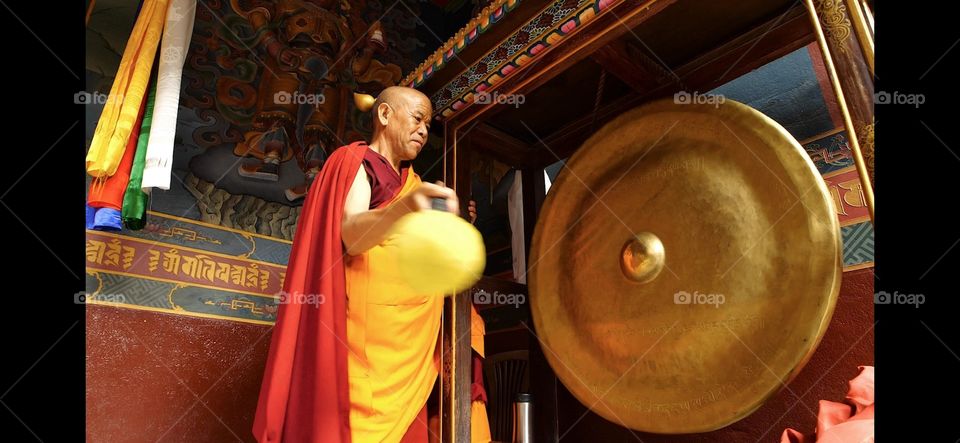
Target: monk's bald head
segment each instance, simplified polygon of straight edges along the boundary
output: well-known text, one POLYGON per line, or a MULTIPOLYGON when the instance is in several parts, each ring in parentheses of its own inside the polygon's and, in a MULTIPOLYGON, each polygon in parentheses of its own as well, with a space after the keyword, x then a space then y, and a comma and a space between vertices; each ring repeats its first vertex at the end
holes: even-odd
POLYGON ((414 159, 426 142, 429 130, 432 113, 432 108, 429 98, 421 92, 412 88, 400 86, 392 86, 383 90, 376 99, 373 106, 373 137, 376 143, 384 143, 393 152, 403 159, 408 160, 414 159))
POLYGON ((420 91, 413 88, 401 86, 391 86, 384 89, 378 96, 375 101, 372 109, 375 116, 378 108, 381 103, 386 103, 394 107, 405 104, 409 101, 421 101, 430 106, 429 98, 420 91))

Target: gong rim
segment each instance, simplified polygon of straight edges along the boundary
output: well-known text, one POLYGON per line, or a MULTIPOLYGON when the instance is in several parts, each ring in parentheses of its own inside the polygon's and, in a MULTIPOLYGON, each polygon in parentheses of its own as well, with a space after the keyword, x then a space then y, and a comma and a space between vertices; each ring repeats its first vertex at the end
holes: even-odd
MULTIPOLYGON (((560 380, 579 401, 603 418, 631 429, 666 434, 706 432, 721 428, 748 416, 790 382, 809 360, 826 331, 836 305, 842 274, 842 246, 838 219, 827 187, 815 165, 797 141, 779 124, 751 107, 728 99, 720 104, 677 104, 670 98, 641 106, 622 115, 596 132, 570 158, 545 199, 537 221, 531 245, 529 280, 531 311, 536 332, 548 362, 560 380), (624 329, 623 325, 602 325, 598 310, 573 297, 585 298, 585 289, 603 288, 603 284, 576 282, 577 275, 589 274, 592 268, 576 257, 586 247, 568 248, 566 237, 581 235, 577 223, 587 216, 582 207, 573 208, 591 196, 602 200, 607 193, 580 190, 598 176, 598 183, 609 179, 595 172, 605 162, 613 160, 625 142, 617 135, 642 122, 639 127, 657 127, 652 121, 680 121, 681 128, 685 120, 703 123, 713 119, 723 123, 738 138, 767 141, 787 181, 792 185, 799 183, 812 186, 796 199, 821 225, 812 236, 818 252, 811 260, 816 290, 816 307, 801 309, 800 333, 782 333, 789 346, 783 353, 769 347, 771 339, 757 338, 757 331, 738 337, 742 324, 722 325, 749 350, 756 343, 758 348, 777 356, 769 366, 764 361, 767 355, 755 354, 767 373, 756 374, 756 363, 747 363, 758 379, 749 386, 747 375, 728 376, 727 391, 723 388, 683 405, 686 392, 678 389, 677 398, 670 397, 669 371, 661 373, 638 364, 646 360, 656 363, 670 359, 672 347, 656 349, 666 337, 673 346, 683 342, 684 336, 709 336, 692 326, 687 330, 680 318, 650 347, 603 338, 606 330, 612 336, 631 337, 643 335, 629 329, 643 318, 624 329), (622 370, 632 360, 633 364, 616 379, 614 365, 622 370), (558 258, 560 252, 574 250, 573 257, 558 258), (570 280, 562 281, 562 270, 572 271, 570 280), (617 386, 626 387, 627 393, 613 392, 617 386), (658 391, 646 390, 645 385, 658 385, 658 391), (663 402, 657 404, 657 394, 662 394, 663 402), (563 265, 563 260, 577 263, 563 265)), ((677 277, 678 258, 685 253, 676 249, 678 234, 664 239, 666 271, 643 274, 642 278, 630 276, 628 266, 619 263, 627 283, 618 282, 613 288, 630 287, 625 293, 651 297, 642 290, 645 281, 677 277)), ((670 146, 672 138, 687 135, 683 129, 639 150, 649 155, 670 146)), ((616 253, 626 254, 628 250, 644 250, 627 242, 616 253)), ((622 306, 624 302, 608 294, 594 294, 616 302, 613 307, 622 306)), ((761 318, 759 331, 775 331, 777 326, 764 324, 761 318)), ((613 233, 616 227, 608 224, 594 230, 613 233)), ((657 306, 669 318, 672 309, 688 309, 657 306)), ((709 384, 698 377, 693 391, 709 384)), ((792 250, 801 251, 797 241, 789 240, 792 250)), ((705 358, 713 370, 723 366, 705 358)), ((607 210, 593 205, 586 212, 607 210)), ((631 230, 631 234, 644 234, 642 229, 631 230)), ((674 354, 681 355, 687 348, 679 348, 674 354)), ((731 143, 727 149, 744 149, 731 143)), ((729 137, 717 132, 718 139, 729 137)), ((794 214, 792 207, 783 214, 794 214)), ((739 141, 748 149, 749 142, 739 141)), ((744 326, 744 331, 758 329, 744 326)))

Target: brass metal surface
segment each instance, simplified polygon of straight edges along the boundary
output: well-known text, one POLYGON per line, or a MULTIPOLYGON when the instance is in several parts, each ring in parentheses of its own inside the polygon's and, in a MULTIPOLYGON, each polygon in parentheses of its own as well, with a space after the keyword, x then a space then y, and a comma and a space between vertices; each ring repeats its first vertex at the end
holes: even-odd
POLYGON ((796 140, 782 127, 758 111, 730 100, 705 104, 678 104, 669 99, 647 104, 622 115, 595 133, 571 158, 550 189, 538 219, 531 247, 529 288, 535 330, 550 365, 567 388, 586 406, 611 422, 637 430, 660 433, 705 432, 723 427, 752 413, 794 377, 810 357, 827 328, 839 292, 842 262, 839 223, 824 180, 796 140), (657 256, 664 261, 657 273, 657 256))

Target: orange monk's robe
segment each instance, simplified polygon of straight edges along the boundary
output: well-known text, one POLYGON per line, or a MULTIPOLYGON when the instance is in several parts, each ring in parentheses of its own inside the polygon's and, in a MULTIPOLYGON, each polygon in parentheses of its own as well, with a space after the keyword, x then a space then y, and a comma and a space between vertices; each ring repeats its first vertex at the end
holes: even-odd
POLYGON ((473 382, 471 396, 471 443, 490 443, 491 435, 486 407, 487 396, 482 383, 482 360, 485 356, 484 344, 485 326, 483 319, 479 314, 475 305, 471 305, 471 349, 480 357, 472 359, 473 382))
MULTIPOLYGON (((443 296, 416 294, 401 279, 392 236, 359 256, 345 255, 340 233, 345 198, 369 148, 362 141, 334 150, 311 187, 301 212, 283 287, 290 300, 280 305, 265 369, 253 430, 258 442, 327 443, 400 442, 421 413, 438 374, 439 362, 436 350, 443 296), (322 295, 322 302, 312 304, 310 296, 322 295)), ((418 186, 421 179, 409 168, 397 194, 377 207, 392 204, 418 186)))
MULTIPOLYGON (((485 324, 475 305, 471 305, 471 345, 473 354, 471 361, 472 380, 471 387, 471 443, 491 443, 491 434, 486 407, 487 398, 485 388, 483 384, 483 359, 485 355, 484 341, 485 331, 485 324)), ((429 417, 430 436, 429 443, 439 443, 440 423, 440 417, 435 414, 429 417)))
MULTIPOLYGON (((438 375, 439 363, 437 348, 443 302, 443 295, 417 293, 406 284, 400 271, 394 237, 390 236, 378 245, 361 254, 345 258, 347 305, 348 368, 350 391, 350 426, 352 441, 356 443, 377 442, 399 442, 417 418, 427 400, 438 375)), ((420 185, 421 179, 410 167, 405 172, 401 188, 393 198, 383 202, 378 208, 392 205, 420 185)))

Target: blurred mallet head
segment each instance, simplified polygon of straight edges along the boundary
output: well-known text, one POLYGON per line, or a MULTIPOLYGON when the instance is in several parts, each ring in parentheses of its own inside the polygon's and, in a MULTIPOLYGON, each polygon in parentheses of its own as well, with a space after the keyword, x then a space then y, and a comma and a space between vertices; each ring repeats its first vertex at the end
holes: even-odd
POLYGON ((485 267, 486 254, 482 236, 476 228, 465 220, 446 210, 446 202, 438 197, 432 203, 434 209, 414 212, 406 215, 393 225, 394 243, 398 248, 401 272, 411 287, 419 293, 441 295, 447 296, 468 289, 479 280, 485 267))

